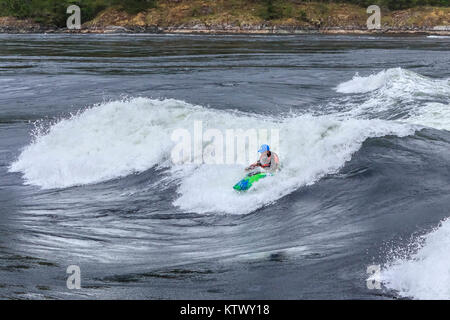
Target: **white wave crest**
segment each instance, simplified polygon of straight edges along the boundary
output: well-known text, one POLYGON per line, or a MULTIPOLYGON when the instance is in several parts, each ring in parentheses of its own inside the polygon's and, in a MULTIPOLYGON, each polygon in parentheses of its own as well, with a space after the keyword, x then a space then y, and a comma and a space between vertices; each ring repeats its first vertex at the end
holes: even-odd
POLYGON ((381 272, 381 279, 386 287, 397 291, 401 296, 419 299, 450 299, 450 257, 448 253, 450 249, 450 220, 444 220, 439 227, 423 237, 424 242, 413 256, 409 258, 398 258, 388 264, 381 272))
POLYGON ((355 118, 368 118, 397 119, 416 124, 441 129, 450 129, 450 104, 450 79, 432 79, 401 68, 388 69, 365 77, 355 75, 352 80, 339 84, 336 89, 339 93, 350 93, 355 95, 343 97, 337 107, 340 115, 355 118))
POLYGON ((170 138, 170 132, 171 126, 175 125, 174 119, 184 119, 188 108, 195 110, 199 109, 181 101, 171 100, 153 100, 142 98, 138 98, 127 101, 116 101, 103 104, 86 110, 68 119, 64 119, 52 126, 46 134, 37 134, 35 141, 24 149, 17 160, 11 166, 10 171, 17 172, 22 172, 26 183, 35 185, 45 188, 59 188, 99 182, 128 175, 135 172, 139 172, 150 168, 163 159, 171 147, 170 138))
MULTIPOLYGON (((342 120, 329 116, 314 117, 309 115, 280 119, 227 111, 222 111, 195 106, 179 100, 155 100, 143 98, 138 98, 130 100, 110 102, 86 110, 68 119, 61 120, 45 133, 38 134, 35 140, 23 150, 19 157, 11 166, 10 170, 22 173, 26 183, 46 188, 62 188, 70 186, 96 183, 144 171, 157 165, 170 168, 165 183, 177 183, 179 197, 173 203, 184 211, 201 212, 248 213, 272 202, 304 185, 312 184, 325 175, 339 170, 367 138, 393 134, 401 136, 414 133, 414 126, 380 120, 342 120), (182 128, 192 131, 194 121, 202 121, 204 129, 213 128, 222 131, 229 129, 278 129, 280 138, 279 148, 273 150, 281 157, 282 169, 276 176, 264 179, 248 192, 240 195, 231 188, 244 174, 244 164, 215 165, 207 164, 172 165, 170 157, 174 144, 171 140, 171 135, 175 129, 182 128)), ((256 161, 257 153, 255 149, 254 158, 247 161, 256 161)))
POLYGON ((434 103, 427 103, 425 106, 416 111, 416 113, 404 121, 410 123, 430 127, 440 130, 446 130, 450 131, 450 104, 434 103))
POLYGON ((340 93, 366 93, 380 89, 384 90, 377 94, 389 95, 393 97, 401 97, 407 94, 420 96, 425 95, 429 95, 433 96, 438 95, 448 95, 450 91, 448 79, 432 79, 421 75, 412 71, 401 68, 392 68, 367 76, 359 76, 357 73, 351 80, 341 83, 336 87, 336 91, 340 93))
POLYGON ((272 177, 265 178, 244 194, 239 194, 231 188, 244 174, 242 166, 223 166, 219 167, 208 165, 203 165, 193 171, 189 171, 181 181, 178 191, 180 196, 174 203, 185 211, 202 212, 222 212, 234 214, 243 214, 248 213, 273 202, 285 195, 302 186, 313 184, 325 175, 338 171, 360 147, 367 138, 388 135, 392 134, 402 136, 413 133, 413 129, 398 123, 379 120, 351 120, 341 121, 331 117, 314 117, 306 115, 285 120, 271 125, 278 127, 280 131, 280 149, 275 151, 279 153, 282 165, 282 170, 272 177))
POLYGON ((350 80, 339 84, 336 88, 336 91, 340 93, 364 93, 368 92, 373 91, 380 88, 385 85, 388 80, 398 69, 389 69, 392 71, 388 71, 384 70, 376 74, 373 74, 365 77, 361 77, 358 73, 350 80), (392 70, 397 70, 393 72, 392 70))

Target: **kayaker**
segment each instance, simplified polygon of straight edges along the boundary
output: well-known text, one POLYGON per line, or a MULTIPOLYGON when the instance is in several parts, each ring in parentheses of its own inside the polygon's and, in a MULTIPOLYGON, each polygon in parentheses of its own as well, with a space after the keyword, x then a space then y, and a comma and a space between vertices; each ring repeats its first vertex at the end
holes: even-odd
POLYGON ((259 167, 263 171, 267 172, 272 173, 276 172, 279 168, 280 164, 278 155, 274 152, 269 150, 271 149, 270 148, 267 144, 263 144, 258 151, 261 155, 259 159, 256 163, 252 164, 248 167, 245 169, 248 171, 254 170, 254 169, 259 167))

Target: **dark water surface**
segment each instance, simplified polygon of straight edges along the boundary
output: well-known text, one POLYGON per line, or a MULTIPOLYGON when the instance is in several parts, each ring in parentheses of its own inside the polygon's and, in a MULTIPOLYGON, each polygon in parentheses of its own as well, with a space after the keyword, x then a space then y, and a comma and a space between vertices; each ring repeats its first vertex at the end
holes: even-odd
MULTIPOLYGON (((421 290, 441 298, 450 298, 450 293, 432 291, 435 283, 418 275, 405 279, 403 294, 395 284, 385 285, 380 291, 366 288, 367 266, 374 264, 387 265, 393 254, 410 250, 412 238, 429 232, 450 214, 450 140, 449 39, 444 37, 294 36, 98 35, 0 35, 0 297, 34 299, 110 298, 259 299, 361 299, 422 298, 414 293, 419 280, 421 290), (259 125, 261 117, 280 126, 280 156, 286 167, 270 196, 259 189, 236 207, 232 198, 214 191, 229 187, 212 177, 207 188, 203 179, 223 170, 219 167, 199 166, 194 173, 181 173, 154 164, 169 156, 163 142, 150 135, 185 125, 174 118, 171 110, 182 110, 192 119, 209 123, 226 127, 259 125), (81 268, 82 290, 71 290, 66 288, 66 267, 77 264, 81 268), (79 121, 69 115, 97 104, 96 109, 79 121), (157 160, 143 164, 131 155, 159 155, 157 160), (49 128, 61 118, 68 120, 49 132, 49 128), (203 105, 203 112, 192 111, 190 105, 203 105), (31 152, 20 154, 35 141, 31 152), (150 122, 139 122, 148 115, 150 122)), ((442 248, 428 248, 424 261, 438 255, 442 248)), ((439 270, 448 270, 450 263, 443 261, 439 270)), ((241 167, 224 171, 239 175, 241 167)))

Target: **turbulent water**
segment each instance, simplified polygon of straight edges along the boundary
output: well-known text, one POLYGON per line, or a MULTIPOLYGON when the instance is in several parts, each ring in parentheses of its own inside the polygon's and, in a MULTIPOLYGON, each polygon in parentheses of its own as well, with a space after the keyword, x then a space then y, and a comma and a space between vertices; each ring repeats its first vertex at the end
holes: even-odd
MULTIPOLYGON (((450 216, 450 62, 449 37, 290 36, 91 35, 0 35, 0 290, 0 298, 80 298, 293 299, 303 298, 352 299, 450 299, 450 222, 445 219, 450 216), (282 171, 261 181, 245 194, 236 193, 231 187, 243 176, 245 164, 256 159, 258 152, 250 150, 243 163, 173 163, 172 153, 176 145, 172 134, 181 128, 194 135, 196 123, 202 123, 202 129, 223 132, 253 129, 279 133, 267 137, 282 160, 282 171), (81 270, 81 290, 66 288, 67 266, 78 265, 81 270), (371 277, 366 268, 379 265, 381 272, 371 277), (372 279, 381 280, 381 288, 373 287, 372 279)), ((202 150, 211 144, 203 141, 202 150)))

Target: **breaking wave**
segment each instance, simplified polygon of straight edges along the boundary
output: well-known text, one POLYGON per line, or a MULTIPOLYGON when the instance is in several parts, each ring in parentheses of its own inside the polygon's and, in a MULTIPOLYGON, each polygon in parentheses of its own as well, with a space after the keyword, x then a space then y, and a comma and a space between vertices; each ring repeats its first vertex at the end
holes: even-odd
MULTIPOLYGON (((366 138, 387 135, 405 136, 414 132, 413 127, 391 121, 354 119, 340 120, 333 116, 314 117, 309 115, 294 116, 278 119, 256 115, 210 109, 173 99, 159 100, 137 98, 128 100, 109 102, 88 109, 53 125, 47 130, 38 130, 33 142, 23 150, 19 157, 11 166, 10 170, 22 173, 26 183, 46 188, 58 188, 97 183, 144 171, 153 167, 166 168, 171 181, 176 185, 179 196, 173 203, 184 211, 203 212, 248 213, 272 202, 302 186, 311 184, 327 174, 333 173, 340 169, 360 147, 366 138), (170 138, 175 129, 182 128, 192 132, 194 121, 202 121, 204 129, 212 128, 224 131, 228 129, 270 128, 279 130, 279 143, 274 145, 282 160, 282 169, 280 173, 263 181, 244 195, 236 193, 231 187, 243 176, 245 164, 203 164, 173 165, 170 156, 175 143, 170 138), (268 184, 275 186, 269 190, 264 187, 268 184)), ((255 160, 257 156, 255 148, 254 159, 247 157, 246 164, 255 160)), ((209 143, 203 141, 203 148, 209 143)))
POLYGON ((381 279, 387 287, 394 290, 402 296, 418 299, 450 299, 450 276, 449 272, 450 260, 448 253, 450 249, 450 220, 444 220, 441 225, 428 234, 417 239, 409 245, 417 249, 411 257, 399 255, 387 264, 381 274, 381 279))
POLYGON ((351 80, 343 82, 336 87, 337 92, 351 95, 339 99, 336 108, 342 116, 348 116, 358 118, 375 118, 391 120, 400 120, 434 128, 450 130, 449 113, 450 79, 433 79, 402 68, 394 68, 381 71, 364 77, 357 74, 351 80))

